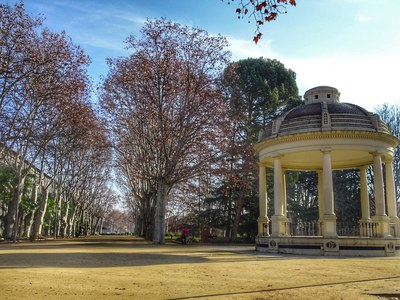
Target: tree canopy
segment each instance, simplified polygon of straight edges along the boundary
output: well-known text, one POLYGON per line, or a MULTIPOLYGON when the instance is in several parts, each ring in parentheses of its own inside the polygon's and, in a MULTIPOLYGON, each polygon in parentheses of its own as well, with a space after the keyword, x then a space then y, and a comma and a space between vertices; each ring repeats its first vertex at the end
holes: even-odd
POLYGON ((94 217, 88 210, 93 208, 91 201, 97 198, 95 189, 100 186, 105 187, 107 165, 109 150, 104 126, 100 123, 90 102, 91 85, 87 72, 90 59, 79 46, 75 45, 65 32, 53 32, 43 27, 42 18, 32 17, 25 11, 24 5, 21 1, 13 6, 0 4, 0 167, 4 168, 1 175, 9 176, 7 180, 0 182, 2 193, 10 192, 9 183, 13 183, 9 199, 1 199, 4 216, 1 220, 5 238, 15 240, 20 236, 38 238, 43 234, 43 226, 51 220, 52 226, 46 229, 56 237, 60 235, 73 235, 76 227, 82 216, 86 214, 94 217))
POLYGON ((288 69, 280 62, 274 59, 266 59, 262 58, 250 58, 231 63, 224 72, 223 78, 229 103, 230 113, 238 119, 242 128, 245 132, 245 136, 252 142, 256 142, 259 130, 273 119, 283 112, 301 103, 296 82, 296 74, 292 70, 288 69))
POLYGON ((130 36, 127 40, 127 46, 133 53, 128 57, 109 60, 110 71, 104 82, 101 92, 101 103, 115 137, 115 143, 123 174, 128 177, 133 194, 140 197, 144 196, 143 186, 147 189, 146 195, 154 197, 155 211, 153 241, 162 243, 164 238, 166 198, 172 188, 178 183, 193 177, 203 172, 219 154, 217 146, 222 137, 219 126, 224 120, 224 111, 223 98, 218 82, 220 72, 227 62, 230 54, 224 49, 227 45, 225 38, 218 36, 212 36, 203 30, 181 25, 164 19, 147 21, 142 30, 141 38, 130 36))

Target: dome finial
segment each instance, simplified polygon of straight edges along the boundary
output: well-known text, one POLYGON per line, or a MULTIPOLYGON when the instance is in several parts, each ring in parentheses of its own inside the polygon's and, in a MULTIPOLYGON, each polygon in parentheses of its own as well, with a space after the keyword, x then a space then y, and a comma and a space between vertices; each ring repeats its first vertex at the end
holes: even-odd
POLYGON ((339 91, 336 88, 328 86, 320 86, 310 89, 304 93, 304 98, 305 104, 319 103, 323 102, 332 103, 339 103, 340 101, 339 99, 340 95, 339 91))

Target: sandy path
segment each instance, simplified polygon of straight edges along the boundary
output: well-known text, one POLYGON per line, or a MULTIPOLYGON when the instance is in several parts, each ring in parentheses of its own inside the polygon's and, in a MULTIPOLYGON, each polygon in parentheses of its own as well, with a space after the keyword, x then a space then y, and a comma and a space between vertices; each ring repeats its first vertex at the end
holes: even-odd
POLYGON ((109 236, 70 240, 44 241, 34 243, 0 243, 0 299, 108 299, 112 298, 127 299, 380 299, 400 299, 400 258, 347 258, 307 257, 261 254, 253 251, 254 247, 250 246, 191 245, 185 246, 176 244, 152 245, 142 240, 129 237, 116 237, 109 236))

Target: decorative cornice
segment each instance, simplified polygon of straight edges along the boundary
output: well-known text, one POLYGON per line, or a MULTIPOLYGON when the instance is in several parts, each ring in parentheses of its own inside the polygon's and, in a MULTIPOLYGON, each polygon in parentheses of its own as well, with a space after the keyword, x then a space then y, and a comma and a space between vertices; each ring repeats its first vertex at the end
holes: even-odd
POLYGON ((369 131, 347 131, 336 131, 312 132, 300 133, 275 137, 266 139, 254 145, 254 149, 257 153, 266 147, 281 144, 293 142, 302 141, 324 139, 364 139, 375 140, 385 142, 389 144, 394 148, 400 144, 400 140, 395 136, 379 132, 369 131))

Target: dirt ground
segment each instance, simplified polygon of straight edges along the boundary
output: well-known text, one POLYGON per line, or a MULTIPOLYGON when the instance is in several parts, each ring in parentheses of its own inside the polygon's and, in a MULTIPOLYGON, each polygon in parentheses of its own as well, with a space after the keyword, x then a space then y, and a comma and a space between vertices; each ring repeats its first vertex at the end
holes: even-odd
POLYGON ((176 299, 335 299, 400 299, 400 258, 342 258, 263 254, 254 251, 254 246, 206 245, 182 245, 178 244, 154 245, 137 238, 125 236, 103 236, 99 237, 51 241, 8 243, 0 241, 0 299, 176 299))

